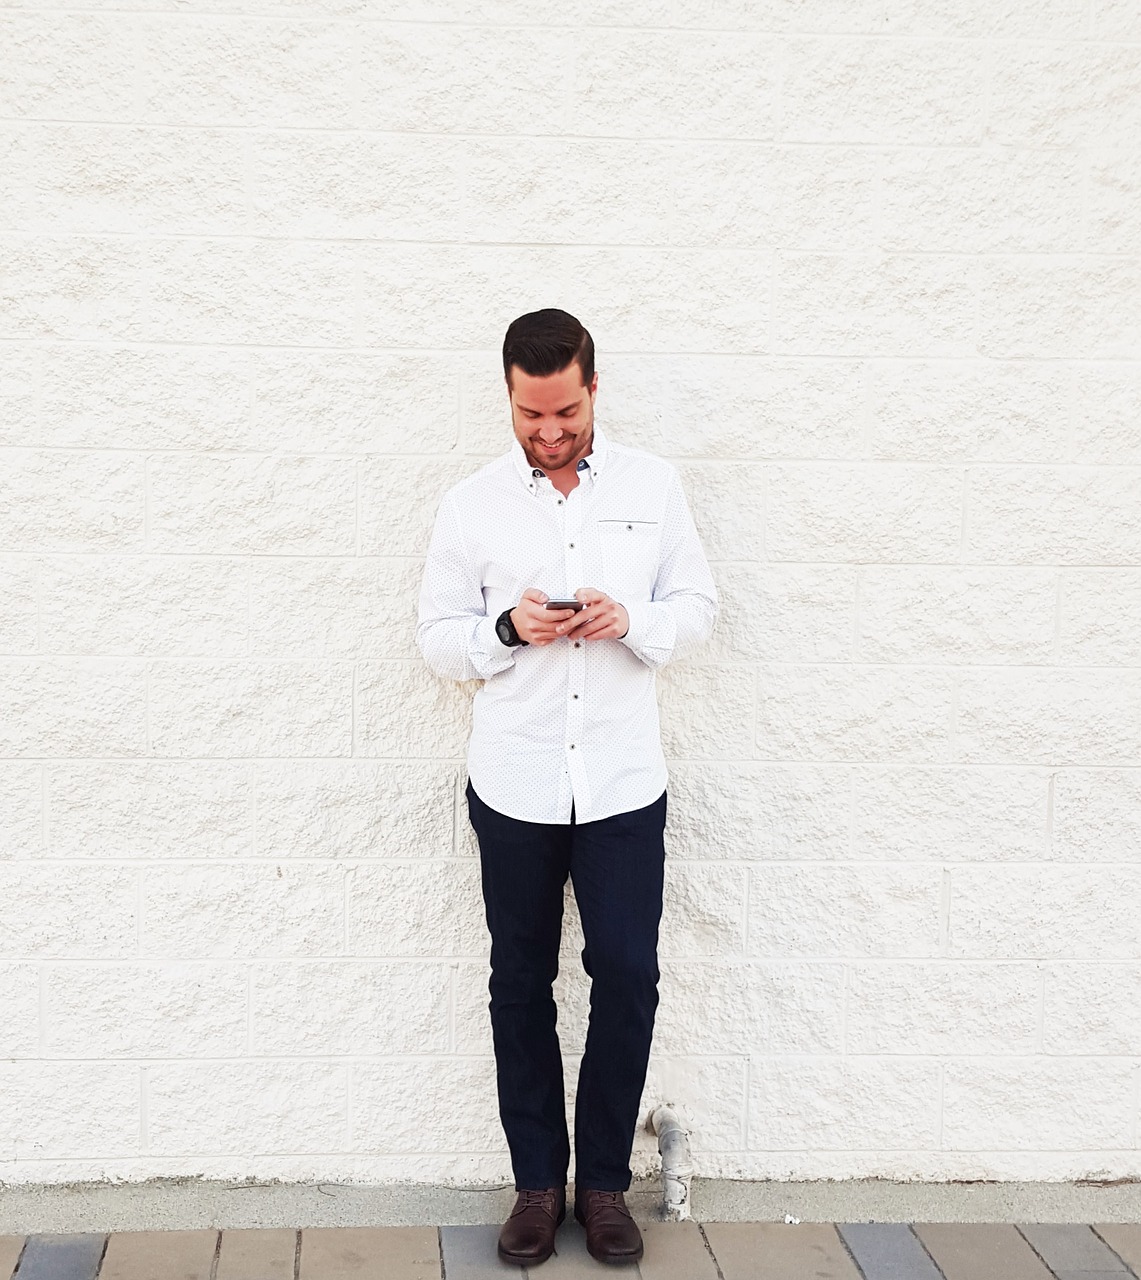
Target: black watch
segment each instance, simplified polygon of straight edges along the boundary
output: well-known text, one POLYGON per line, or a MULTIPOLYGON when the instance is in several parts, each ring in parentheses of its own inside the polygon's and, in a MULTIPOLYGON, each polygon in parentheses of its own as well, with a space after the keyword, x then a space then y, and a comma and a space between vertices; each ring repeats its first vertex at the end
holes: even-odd
POLYGON ((511 647, 528 644, 517 632, 511 618, 511 609, 504 611, 498 618, 495 625, 497 636, 504 645, 511 647))

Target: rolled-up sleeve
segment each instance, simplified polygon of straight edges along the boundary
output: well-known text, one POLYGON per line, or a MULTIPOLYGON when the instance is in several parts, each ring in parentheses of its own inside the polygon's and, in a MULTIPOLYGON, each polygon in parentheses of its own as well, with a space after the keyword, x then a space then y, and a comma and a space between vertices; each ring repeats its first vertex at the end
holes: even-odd
POLYGON ((514 665, 516 648, 503 645, 495 632, 495 620, 486 615, 482 586, 477 569, 467 553, 458 516, 451 494, 446 494, 438 510, 422 577, 416 642, 429 668, 437 675, 457 680, 486 679, 514 665))
POLYGON ((629 629, 621 641, 647 665, 656 669, 707 640, 712 633, 718 610, 718 600, 712 574, 699 539, 677 472, 672 468, 664 513, 659 569, 650 601, 625 605, 630 622, 629 629))

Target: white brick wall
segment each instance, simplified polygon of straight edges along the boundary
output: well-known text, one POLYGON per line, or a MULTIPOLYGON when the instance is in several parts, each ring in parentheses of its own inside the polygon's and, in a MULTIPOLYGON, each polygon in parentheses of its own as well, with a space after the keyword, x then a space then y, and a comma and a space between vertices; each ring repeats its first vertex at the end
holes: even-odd
MULTIPOLYGON (((1108 1178, 1141 1174, 1141 13, 1136 0, 540 0, 88 0, 14 0, 0 15, 0 1181, 171 1176, 501 1182, 510 1174, 495 1113, 478 865, 460 794, 471 689, 435 681, 411 642, 420 564, 439 493, 510 442, 497 350, 508 320, 534 306, 565 305, 592 327, 599 348, 599 417, 614 437, 677 460, 724 596, 715 641, 659 680, 672 783, 661 1011, 645 1101, 670 1100, 690 1124, 698 1172, 741 1177, 1108 1178)), ((571 901, 558 990, 570 1094, 588 1006, 571 901)), ((652 1167, 653 1141, 638 1135, 636 1167, 652 1167)))

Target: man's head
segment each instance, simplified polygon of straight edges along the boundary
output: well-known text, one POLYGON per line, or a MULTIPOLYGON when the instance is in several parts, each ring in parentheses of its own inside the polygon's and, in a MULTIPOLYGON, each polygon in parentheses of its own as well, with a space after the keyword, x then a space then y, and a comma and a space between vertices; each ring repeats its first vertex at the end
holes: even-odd
POLYGON ((514 432, 530 463, 549 473, 573 466, 591 451, 593 436, 593 403, 598 379, 594 368, 594 346, 590 335, 580 322, 566 312, 551 308, 522 315, 509 325, 503 344, 503 365, 511 407, 514 432))

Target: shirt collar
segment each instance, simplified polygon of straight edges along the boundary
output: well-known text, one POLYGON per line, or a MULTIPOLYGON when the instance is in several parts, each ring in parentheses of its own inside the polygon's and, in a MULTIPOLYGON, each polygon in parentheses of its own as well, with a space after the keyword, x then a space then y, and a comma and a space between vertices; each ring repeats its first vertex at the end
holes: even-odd
MULTIPOLYGON (((609 453, 609 444, 601 428, 595 422, 591 452, 577 465, 579 470, 587 469, 582 464, 587 464, 594 479, 598 479, 606 467, 609 453)), ((521 444, 515 439, 511 448, 511 456, 515 467, 522 481, 531 493, 537 493, 539 476, 535 475, 532 467, 527 459, 521 444)))

